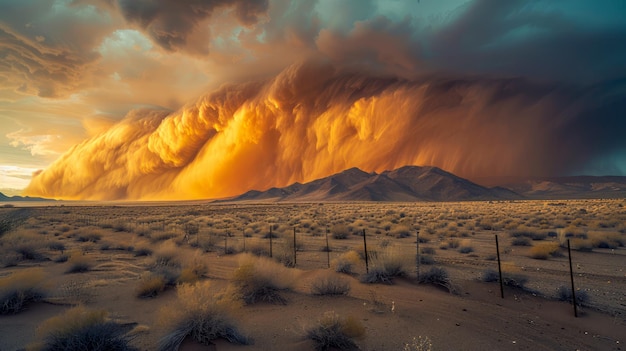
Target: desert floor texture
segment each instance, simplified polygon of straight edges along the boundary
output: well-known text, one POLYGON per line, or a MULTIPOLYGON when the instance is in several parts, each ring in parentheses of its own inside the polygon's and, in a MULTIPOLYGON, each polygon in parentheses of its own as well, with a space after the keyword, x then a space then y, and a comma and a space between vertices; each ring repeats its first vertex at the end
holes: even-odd
POLYGON ((0 293, 29 282, 44 293, 18 311, 0 314, 0 351, 36 349, 45 337, 44 322, 79 305, 89 310, 106 311, 107 318, 127 327, 131 344, 141 350, 155 350, 171 326, 172 306, 193 307, 221 294, 232 297, 227 316, 252 343, 239 346, 219 337, 206 347, 187 336, 180 350, 314 350, 316 345, 306 333, 330 314, 347 319, 360 330, 352 341, 362 350, 414 350, 430 348, 410 345, 415 338, 429 339, 433 350, 623 350, 626 336, 626 201, 617 200, 528 201, 432 203, 229 203, 133 203, 129 204, 71 203, 0 208, 0 217, 6 225, 0 239, 0 293), (238 287, 244 266, 274 282, 281 300, 240 301, 238 287), (577 319, 571 301, 560 301, 571 294, 567 242, 571 248, 575 287, 579 302, 577 319), (321 282, 332 282, 344 288, 336 295, 316 290, 321 282), (504 286, 504 299, 500 295, 495 238, 497 234, 504 286), (212 292, 201 298, 192 294, 203 285, 212 292), (369 275, 366 271, 363 232, 366 240, 369 275), (438 271, 433 285, 423 278, 438 271))

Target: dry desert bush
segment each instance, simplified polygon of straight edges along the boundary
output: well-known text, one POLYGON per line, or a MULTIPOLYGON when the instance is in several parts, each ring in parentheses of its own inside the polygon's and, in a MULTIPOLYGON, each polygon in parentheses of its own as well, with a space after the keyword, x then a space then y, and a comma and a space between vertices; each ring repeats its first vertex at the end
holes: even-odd
POLYGON ((233 283, 241 297, 246 304, 251 304, 262 301, 272 303, 286 304, 286 300, 280 293, 281 291, 290 290, 295 282, 295 276, 294 271, 270 259, 263 257, 258 257, 248 254, 241 254, 239 266, 235 271, 233 278, 233 283))
POLYGON ((545 260, 550 257, 554 257, 559 255, 559 250, 560 248, 558 242, 543 242, 535 245, 530 248, 529 255, 531 258, 545 260))
POLYGON ((91 259, 85 253, 78 251, 74 251, 70 253, 68 261, 69 266, 65 273, 83 273, 89 271, 93 267, 93 263, 91 259))
POLYGON ((7 277, 0 278, 0 314, 12 314, 20 312, 30 303, 42 300, 48 294, 47 290, 43 285, 44 275, 43 270, 36 268, 31 268, 15 272, 7 277))
POLYGON ((350 284, 349 280, 332 272, 325 271, 322 275, 318 276, 313 282, 311 288, 311 292, 315 295, 347 295, 350 290, 350 284))
POLYGON ((223 338, 232 343, 245 345, 251 343, 251 339, 241 332, 235 320, 235 316, 241 305, 240 301, 235 298, 233 294, 217 291, 211 287, 210 282, 206 281, 192 284, 183 284, 177 287, 177 299, 175 303, 165 306, 160 312, 159 323, 165 334, 159 341, 159 350, 164 351, 177 350, 184 339, 188 337, 203 345, 210 345, 212 341, 218 338, 223 338))
POLYGON ((306 337, 314 342, 316 350, 322 351, 335 349, 338 350, 357 350, 359 349, 353 338, 362 337, 365 333, 365 329, 361 322, 355 318, 350 316, 343 318, 333 311, 328 311, 315 324, 306 330, 306 337))
POLYGON ((38 330, 40 340, 37 344, 30 345, 29 349, 43 351, 73 351, 96 350, 125 351, 139 350, 130 345, 130 339, 128 335, 129 327, 108 319, 106 311, 88 309, 82 306, 78 306, 70 309, 61 315, 49 319, 43 322, 38 330))
POLYGON ((336 272, 348 274, 354 274, 354 268, 361 263, 361 259, 359 255, 356 251, 348 251, 343 253, 336 258, 331 262, 331 266, 336 272))
POLYGON ((385 283, 389 284, 394 277, 398 277, 405 276, 414 263, 413 262, 413 258, 402 254, 397 250, 388 247, 381 251, 371 255, 369 271, 361 279, 362 282, 367 283, 385 283))

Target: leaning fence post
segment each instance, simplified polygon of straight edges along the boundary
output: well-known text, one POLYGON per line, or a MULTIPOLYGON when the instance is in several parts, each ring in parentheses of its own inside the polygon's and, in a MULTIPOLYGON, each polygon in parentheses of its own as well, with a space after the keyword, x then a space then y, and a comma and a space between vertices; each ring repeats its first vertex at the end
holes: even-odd
POLYGON ((369 269, 368 256, 366 240, 366 233, 364 228, 363 231, 364 249, 365 259, 366 269, 366 273, 369 273, 369 269))
POLYGON ((496 244, 497 258, 498 262, 499 282, 500 286, 501 298, 504 298, 503 285, 502 273, 501 266, 500 254, 499 249, 498 236, 496 233, 495 238, 496 244))
POLYGON ((578 316, 577 313, 577 309, 575 292, 575 288, 573 274, 572 263, 571 254, 570 241, 568 238, 567 242, 568 252, 569 265, 570 273, 571 286, 572 294, 572 301, 574 308, 574 315, 577 319, 578 316))

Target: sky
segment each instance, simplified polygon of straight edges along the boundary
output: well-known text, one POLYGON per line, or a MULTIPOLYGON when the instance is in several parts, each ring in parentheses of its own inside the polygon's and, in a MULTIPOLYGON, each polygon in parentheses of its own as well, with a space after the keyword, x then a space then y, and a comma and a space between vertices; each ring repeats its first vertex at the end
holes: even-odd
POLYGON ((626 2, 617 0, 203 0, 0 0, 0 192, 66 199, 114 200, 215 198, 311 180, 353 167, 378 172, 406 165, 433 165, 470 179, 511 176, 626 175, 626 2))

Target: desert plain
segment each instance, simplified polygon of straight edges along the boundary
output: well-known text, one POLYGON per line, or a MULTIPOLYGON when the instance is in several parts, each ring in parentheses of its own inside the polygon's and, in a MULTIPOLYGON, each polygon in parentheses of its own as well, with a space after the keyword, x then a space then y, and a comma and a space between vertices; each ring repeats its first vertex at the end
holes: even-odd
POLYGON ((2 229, 0 244, 0 350, 45 349, 51 332, 81 323, 76 316, 90 314, 118 326, 123 339, 134 349, 227 350, 306 350, 343 348, 314 339, 314 331, 335 321, 345 340, 344 349, 386 350, 623 350, 626 336, 626 201, 619 199, 602 200, 564 200, 395 203, 219 203, 197 202, 165 203, 35 203, 25 207, 3 206, 0 210, 2 229), (197 313, 214 314, 207 323, 223 323, 237 330, 235 340, 199 333, 175 334, 181 323, 197 317, 197 313), (577 305, 574 317, 567 245, 569 240, 577 305), (261 284, 265 291, 250 293, 249 284, 261 284), (501 262, 503 289, 501 297, 498 254, 501 262))

